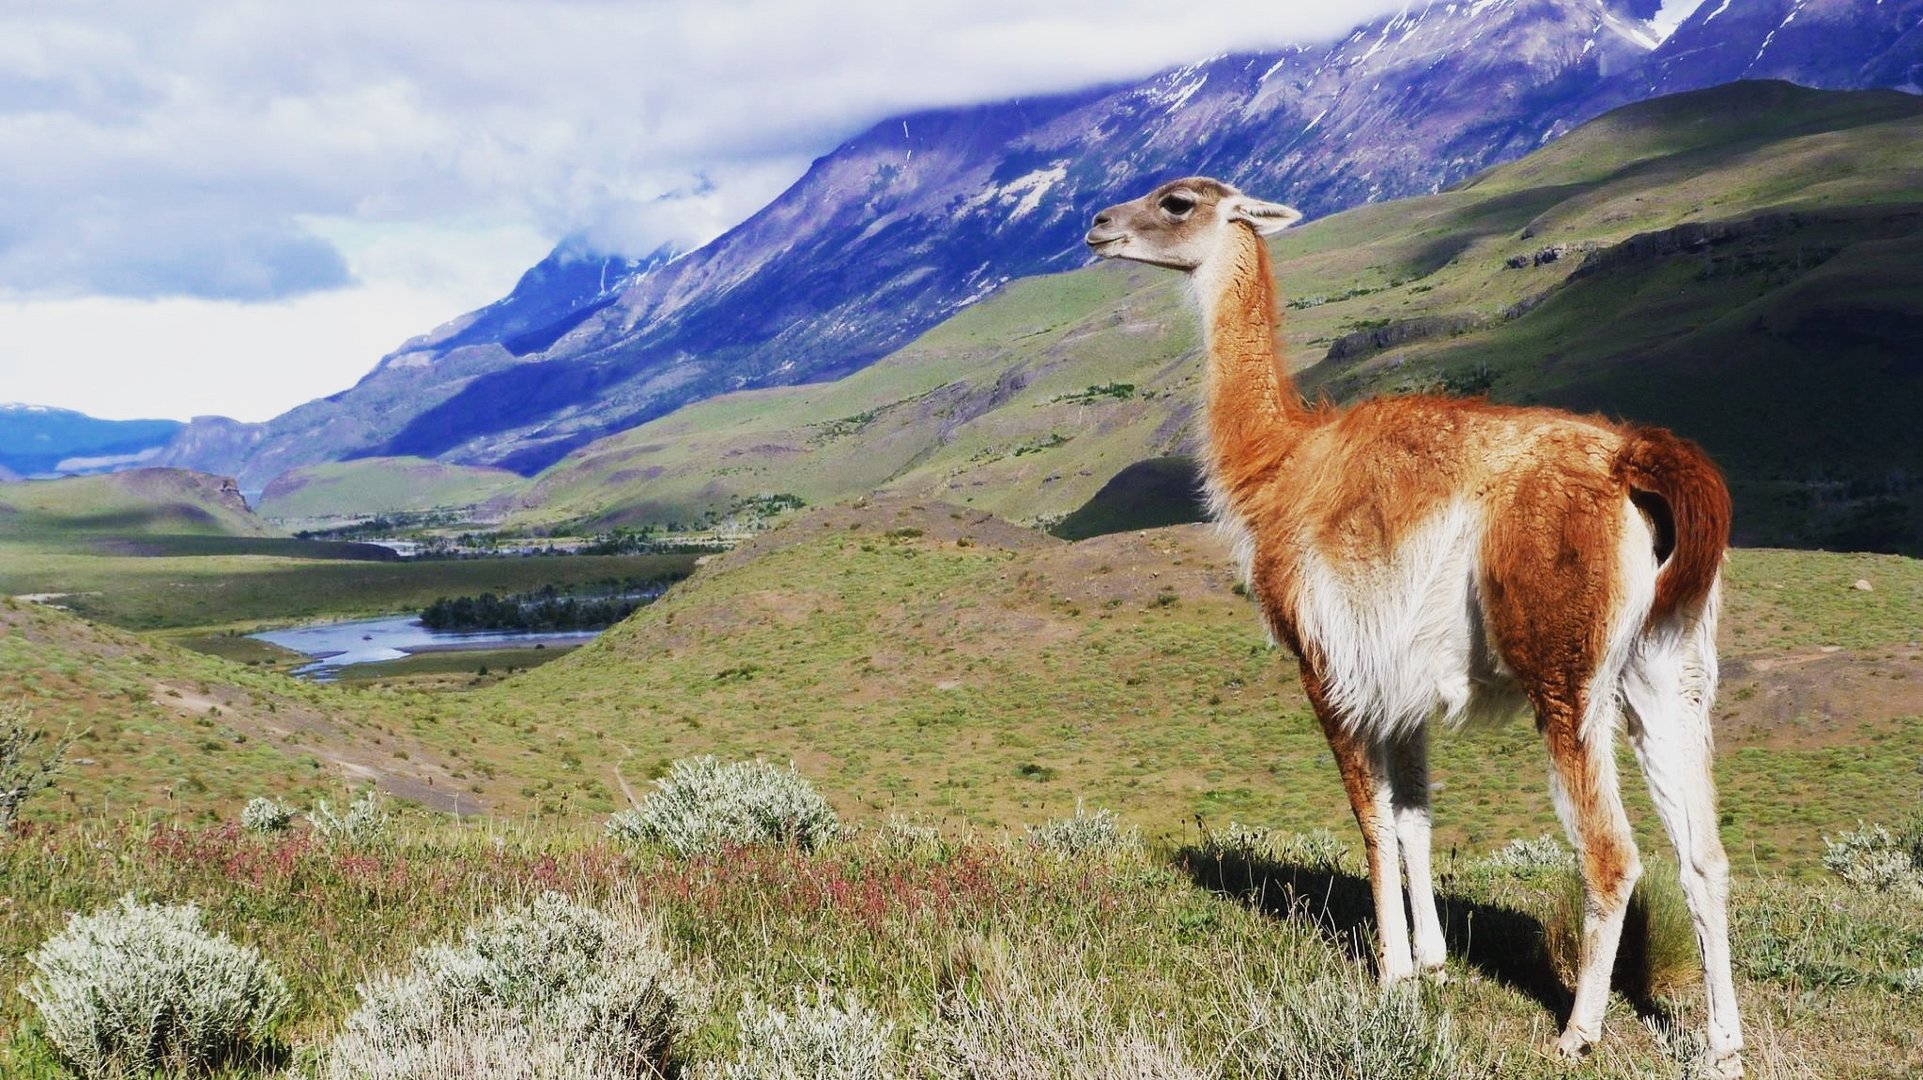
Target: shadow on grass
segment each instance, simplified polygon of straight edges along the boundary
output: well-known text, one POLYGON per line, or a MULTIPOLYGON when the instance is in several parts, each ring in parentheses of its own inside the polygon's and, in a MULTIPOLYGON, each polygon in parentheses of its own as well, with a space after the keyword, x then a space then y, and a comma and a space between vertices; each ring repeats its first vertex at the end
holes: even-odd
MULTIPOLYGON (((1196 885, 1275 917, 1315 928, 1330 943, 1358 961, 1373 960, 1374 903, 1368 880, 1326 865, 1303 865, 1189 843, 1175 850, 1172 860, 1196 885)), ((1437 895, 1448 951, 1484 976, 1540 1003, 1561 1024, 1567 1020, 1572 998, 1555 973, 1545 946, 1543 922, 1526 913, 1469 899, 1443 888, 1437 895)))

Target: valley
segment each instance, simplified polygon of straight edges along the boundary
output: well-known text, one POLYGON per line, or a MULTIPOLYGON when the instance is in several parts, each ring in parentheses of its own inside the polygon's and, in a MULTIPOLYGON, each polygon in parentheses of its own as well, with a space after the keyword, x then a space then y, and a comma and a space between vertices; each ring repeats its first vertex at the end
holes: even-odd
MULTIPOLYGON (((249 795, 261 765, 230 771, 234 759, 274 759, 273 774, 302 777, 294 790, 322 791, 342 777, 303 749, 305 723, 321 723, 352 775, 414 798, 429 790, 498 812, 590 819, 620 806, 615 762, 640 780, 693 753, 796 761, 853 818, 905 813, 985 827, 1065 813, 1079 801, 1114 807, 1151 832, 1175 834, 1197 817, 1341 829, 1347 812, 1289 663, 1267 646, 1212 534, 1200 525, 1113 534, 1071 544, 962 506, 884 497, 860 507, 812 511, 707 563, 658 601, 588 644, 503 681, 513 660, 452 653, 414 657, 423 678, 324 687, 292 680, 253 643, 204 622, 137 637, 34 604, 10 600, 0 696, 24 699, 47 724, 95 728, 76 751, 95 761, 63 785, 78 810, 108 791, 123 808, 171 804, 191 817, 218 816, 249 795), (231 661, 184 652, 179 644, 235 653, 231 661)), ((1814 874, 1821 834, 1849 826, 1875 792, 1911 782, 1903 747, 1923 738, 1923 564, 1902 557, 1740 550, 1732 563, 1720 744, 1728 839, 1760 868, 1814 874)), ((1473 849, 1553 828, 1533 732, 1521 722, 1444 741, 1437 774, 1451 794, 1437 827, 1448 842, 1473 849)), ((125 576, 133 560, 110 560, 91 581, 104 593, 171 593, 170 612, 233 622, 278 589, 234 595, 227 574, 125 576)), ((604 565, 594 557, 460 561, 443 567, 497 575, 604 565)), ((153 619, 149 607, 105 598, 78 606, 94 618, 153 619)), ((353 601, 337 585, 311 592, 322 609, 353 601)), ((285 583, 338 564, 269 570, 285 583)))
MULTIPOLYGON (((1088 1008, 1153 1011, 1157 1029, 1204 1052, 1223 1037, 1206 1017, 1255 976, 1225 959, 1267 965, 1288 986, 1356 976, 1368 926, 1342 791, 1287 658, 1267 646, 1213 531, 1193 525, 1123 532, 1070 543, 959 505, 885 496, 806 512, 718 557, 607 634, 529 671, 507 672, 499 655, 461 654, 440 672, 319 685, 15 599, 0 600, 0 698, 23 704, 39 727, 78 734, 71 766, 0 856, 11 889, 0 911, 0 975, 18 981, 21 955, 66 910, 97 905, 130 888, 202 903, 215 921, 297 968, 302 1020, 286 1033, 298 1045, 327 1037, 363 971, 456 928, 467 910, 548 887, 618 906, 645 897, 729 989, 835 979, 909 1026, 935 1010, 924 949, 1008 934, 1027 964, 1062 965, 1127 991, 1088 1008), (816 854, 778 849, 689 862, 596 839, 606 814, 645 794, 670 761, 702 753, 796 763, 855 831, 816 854), (242 802, 267 792, 302 807, 358 787, 379 789, 393 808, 392 840, 346 848, 302 830, 282 839, 251 837, 232 824, 242 802), (1113 809, 1147 846, 1067 859, 1036 852, 1017 830, 1086 809, 1113 809), (1230 973, 1222 983, 1148 978, 1173 963, 1230 973), (1253 827, 1283 846, 1220 846, 1253 827), (1335 856, 1301 847, 1328 829, 1335 856), (733 945, 760 926, 754 958, 733 945), (1091 925, 1108 944, 1086 952, 1091 925)), ((1915 749, 1923 740, 1923 562, 1898 557, 1739 549, 1730 562, 1717 733, 1723 833, 1735 862, 1738 968, 1758 1056, 1851 1077, 1897 1076, 1916 1062, 1906 971, 1923 957, 1913 906, 1839 885, 1823 863, 1824 842, 1872 814, 1899 816, 1917 788, 1915 749)), ((1490 852, 1554 830, 1538 739, 1522 719, 1440 739, 1436 763, 1438 848, 1451 934, 1452 978, 1428 1006, 1465 1016, 1458 1053, 1524 1077, 1569 1075, 1541 1052, 1558 994, 1543 946, 1562 909, 1554 872, 1508 869, 1490 852)), ((1682 1050, 1612 1005, 1612 1039, 1583 1076, 1659 1069, 1682 1050)), ((1624 791, 1655 880, 1671 880, 1647 795, 1633 782, 1624 791)), ((43 1045, 15 1026, 0 1063, 17 1074, 58 1076, 43 1045)), ((684 1053, 722 1054, 735 1029, 711 1017, 684 1053)), ((1695 998, 1682 988, 1654 1014, 1687 1024, 1695 998)))
MULTIPOLYGON (((1648 873, 1633 889, 1602 1042, 1576 1061, 1555 1057, 1591 898, 1553 807, 1543 738, 1527 715, 1436 733, 1429 779, 1447 977, 1377 985, 1376 910, 1347 793, 1293 657, 1264 627, 1227 535, 1206 523, 1197 467, 1208 360, 1179 274, 1090 257, 1080 237, 1092 210, 1178 175, 1208 171, 1309 215, 1264 242, 1279 284, 1284 362, 1311 403, 1429 394, 1554 407, 1669 428, 1706 448, 1728 479, 1736 514, 1721 581, 1713 783, 1730 872, 1730 944, 1753 1078, 1923 1076, 1923 65, 1923 0, 1727 0, 1676 8, 1649 0, 1417 0, 1326 42, 1221 54, 1127 81, 891 115, 814 159, 798 182, 704 243, 664 242, 628 219, 619 251, 570 233, 504 297, 405 342, 352 386, 269 419, 105 420, 42 406, 0 404, 0 1075, 64 1080, 89 1072, 39 995, 56 935, 112 908, 158 943, 151 901, 246 946, 220 963, 278 970, 252 992, 280 1010, 248 1038, 208 1037, 207 1057, 92 1070, 100 1077, 440 1080, 849 1080, 1357 1080, 1701 1076, 1706 1007, 1685 887, 1627 738, 1613 737, 1624 802, 1648 873), (582 1045, 634 1026, 655 1041, 589 1066, 582 1045), (356 1038, 390 1071, 340 1062, 356 1038)), ((357 215, 244 236, 284 261, 237 279, 288 309, 397 264, 458 277, 444 262, 385 234, 368 218, 404 211, 370 194, 357 215)), ((108 997, 218 988, 111 959, 95 940, 68 957, 108 997)), ((740 179, 701 171, 642 211, 721 216, 740 179)), ((1389 600, 1367 617, 1488 632, 1487 608, 1389 600)), ((520 175, 506 142, 413 150, 476 174, 520 175)), ((583 160, 550 216, 636 177, 583 160)), ((356 138, 402 121, 407 88, 353 101, 356 138)), ((1703 528, 1636 497, 1662 558, 1703 528)), ((1333 503, 1385 533, 1392 502, 1371 489, 1333 503)), ((1580 561, 1579 525, 1543 542, 1542 560, 1580 561)), ((126 294, 158 312, 241 300, 126 294)), ((248 359, 262 373, 299 367, 271 347, 248 359)), ((1480 473, 1452 493, 1473 500, 1502 482, 1480 473)), ((1491 644, 1484 679, 1525 655, 1491 644)))

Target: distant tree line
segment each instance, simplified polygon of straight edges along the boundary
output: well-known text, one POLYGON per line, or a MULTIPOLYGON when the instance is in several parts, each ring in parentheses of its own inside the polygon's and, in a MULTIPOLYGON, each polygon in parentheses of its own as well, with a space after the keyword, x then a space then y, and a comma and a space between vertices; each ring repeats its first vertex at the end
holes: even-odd
POLYGON ((420 622, 429 629, 456 632, 499 631, 543 632, 605 629, 657 598, 675 578, 626 579, 616 588, 582 596, 552 585, 527 593, 498 595, 491 592, 470 596, 438 598, 421 611, 420 622))

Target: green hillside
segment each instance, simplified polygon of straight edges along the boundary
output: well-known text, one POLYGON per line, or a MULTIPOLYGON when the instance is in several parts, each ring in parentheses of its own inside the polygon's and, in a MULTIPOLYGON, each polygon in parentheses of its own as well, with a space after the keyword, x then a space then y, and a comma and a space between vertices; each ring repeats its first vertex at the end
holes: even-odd
MULTIPOLYGON (((1287 343, 1307 389, 1345 399, 1372 393, 1441 389, 1587 409, 1666 424, 1705 443, 1730 472, 1739 499, 1738 536, 1743 542, 1923 551, 1923 427, 1911 419, 1923 398, 1916 329, 1923 321, 1923 100, 1889 92, 1827 93, 1772 83, 1743 83, 1627 107, 1587 125, 1532 156, 1434 196, 1363 207, 1281 234, 1273 244, 1288 316, 1287 343)), ((1108 265, 1013 283, 879 364, 835 383, 726 395, 592 445, 552 467, 514 500, 518 523, 684 521, 758 494, 787 493, 820 504, 876 490, 947 499, 1029 522, 1071 513, 1128 465, 1190 446, 1201 373, 1194 323, 1177 276, 1133 266, 1108 265)))
POLYGON ((142 469, 109 474, 41 481, 23 481, 0 486, 0 544, 54 545, 102 538, 175 537, 275 537, 283 534, 252 513, 231 480, 181 469, 142 469))
POLYGON ((522 483, 521 477, 503 470, 452 465, 416 458, 367 458, 291 469, 272 480, 261 493, 257 510, 263 516, 276 519, 310 519, 467 508, 503 494, 522 483))

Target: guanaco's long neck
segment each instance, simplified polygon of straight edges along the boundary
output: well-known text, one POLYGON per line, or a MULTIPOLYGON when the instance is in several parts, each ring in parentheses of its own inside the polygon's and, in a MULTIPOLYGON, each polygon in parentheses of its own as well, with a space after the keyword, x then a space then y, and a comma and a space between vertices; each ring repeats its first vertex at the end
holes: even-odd
POLYGON ((1308 415, 1278 353, 1279 316, 1266 244, 1250 229, 1233 223, 1227 227, 1222 249, 1195 272, 1194 284, 1201 311, 1208 356, 1206 396, 1208 436, 1205 464, 1216 487, 1230 499, 1269 472, 1308 415))

